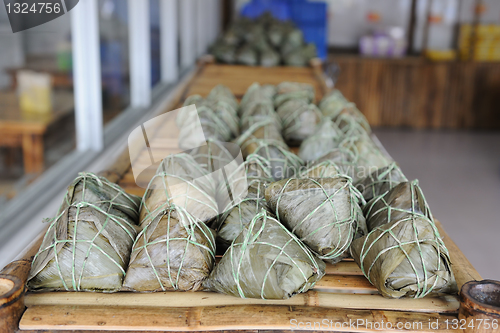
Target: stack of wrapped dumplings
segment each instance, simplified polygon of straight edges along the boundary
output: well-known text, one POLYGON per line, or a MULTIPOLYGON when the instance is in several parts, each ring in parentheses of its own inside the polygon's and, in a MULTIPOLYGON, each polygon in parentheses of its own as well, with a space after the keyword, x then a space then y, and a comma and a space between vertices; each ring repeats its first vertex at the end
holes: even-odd
POLYGON ((185 100, 186 111, 178 113, 176 124, 180 130, 180 145, 195 147, 167 157, 161 161, 142 198, 127 194, 118 186, 92 173, 82 173, 70 186, 56 217, 52 220, 39 251, 34 258, 28 285, 31 290, 56 290, 114 292, 122 290, 140 292, 209 290, 243 298, 285 299, 310 290, 325 275, 326 263, 333 265, 351 256, 366 277, 385 298, 411 297, 416 298, 458 292, 448 253, 417 180, 409 181, 398 166, 373 138, 369 124, 363 114, 337 90, 330 91, 316 106, 314 87, 306 83, 284 82, 276 86, 252 83, 239 103, 228 87, 218 85, 205 97, 194 95, 185 100), (204 137, 202 142, 191 136, 196 124, 193 119, 199 120, 204 137), (224 168, 235 163, 239 153, 245 160, 232 168, 224 168), (215 254, 223 255, 216 265, 215 254), (298 147, 297 155, 289 147, 298 147))

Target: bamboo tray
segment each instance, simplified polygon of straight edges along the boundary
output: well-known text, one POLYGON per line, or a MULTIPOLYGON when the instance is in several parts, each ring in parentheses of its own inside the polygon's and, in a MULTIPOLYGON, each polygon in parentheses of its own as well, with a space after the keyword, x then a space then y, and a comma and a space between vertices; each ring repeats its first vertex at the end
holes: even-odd
MULTIPOLYGON (((64 292, 26 293, 24 287, 33 256, 40 245, 36 242, 23 258, 8 265, 0 274, 0 322, 0 330, 13 331, 47 332, 57 330, 106 331, 260 331, 317 330, 367 332, 380 330, 381 323, 409 332, 452 332, 450 321, 457 320, 460 303, 458 294, 435 298, 391 300, 383 298, 362 274, 354 261, 345 260, 335 265, 327 264, 327 275, 309 292, 297 295, 287 300, 273 300, 245 299, 209 292, 171 292, 140 294, 125 292, 112 294, 64 292)), ((318 64, 305 68, 278 67, 267 68, 221 65, 201 63, 197 73, 183 90, 177 93, 176 100, 167 110, 176 109, 188 95, 195 94, 206 95, 218 83, 228 85, 237 97, 241 98, 250 84, 254 82, 276 84, 283 81, 296 81, 310 83, 315 87, 318 100, 328 91, 318 64)), ((459 287, 472 280, 481 280, 480 276, 437 221, 437 226, 450 252, 452 265, 459 287)), ((135 185, 127 150, 103 174, 130 193, 142 195, 145 190, 135 185)))

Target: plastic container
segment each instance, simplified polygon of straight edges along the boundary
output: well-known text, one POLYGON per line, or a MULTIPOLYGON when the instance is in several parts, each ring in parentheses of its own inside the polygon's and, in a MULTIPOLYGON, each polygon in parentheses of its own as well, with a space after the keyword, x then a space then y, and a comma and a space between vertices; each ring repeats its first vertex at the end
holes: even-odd
POLYGON ((17 71, 17 85, 19 100, 19 105, 22 112, 44 114, 50 114, 52 111, 52 77, 48 74, 25 70, 17 71))
POLYGON ((291 16, 292 20, 297 24, 310 24, 321 25, 326 27, 327 21, 327 4, 324 2, 310 2, 302 0, 296 0, 291 2, 290 1, 291 16))
POLYGON ((305 41, 308 43, 315 43, 317 50, 318 58, 325 60, 327 56, 327 30, 326 25, 321 26, 300 23, 296 25, 303 31, 305 41))
POLYGON ((291 16, 289 2, 284 0, 254 0, 244 5, 241 11, 241 15, 249 18, 254 19, 260 16, 266 12, 270 12, 276 18, 280 20, 290 20, 291 16))

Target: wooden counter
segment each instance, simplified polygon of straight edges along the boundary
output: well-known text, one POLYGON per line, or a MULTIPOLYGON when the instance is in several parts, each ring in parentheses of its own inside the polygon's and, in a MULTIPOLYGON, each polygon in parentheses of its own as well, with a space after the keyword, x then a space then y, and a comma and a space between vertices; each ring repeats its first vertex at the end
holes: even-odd
POLYGON ((372 126, 405 126, 417 128, 488 129, 500 129, 500 63, 454 61, 450 62, 432 62, 420 57, 408 57, 400 59, 386 59, 366 58, 355 55, 337 55, 329 59, 337 62, 341 71, 336 87, 349 99, 356 103, 358 107, 366 116, 372 126))

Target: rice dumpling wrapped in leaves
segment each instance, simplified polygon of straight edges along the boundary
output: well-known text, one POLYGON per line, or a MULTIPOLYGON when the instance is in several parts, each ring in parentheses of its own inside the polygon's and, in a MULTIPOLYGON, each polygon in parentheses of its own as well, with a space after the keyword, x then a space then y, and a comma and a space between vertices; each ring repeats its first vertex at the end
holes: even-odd
POLYGON ((284 57, 291 52, 297 49, 302 47, 304 44, 304 39, 302 31, 299 29, 293 29, 286 35, 284 40, 280 47, 280 51, 282 56, 284 57))
POLYGON ((255 139, 251 139, 242 142, 240 145, 243 155, 247 156, 251 154, 255 154, 262 157, 270 163, 272 177, 276 180, 293 177, 299 170, 303 163, 303 161, 295 154, 293 154, 285 144, 278 141, 270 142, 266 140, 255 139))
POLYGON ((349 102, 338 89, 333 89, 332 91, 323 97, 318 106, 321 111, 325 117, 329 117, 334 120, 340 113, 345 106, 349 102))
POLYGON ((235 46, 223 43, 218 43, 212 47, 211 52, 214 56, 217 61, 223 63, 232 64, 236 63, 236 57, 237 47, 235 46))
POLYGON ((266 186, 274 181, 273 176, 272 178, 271 162, 263 157, 256 154, 250 154, 246 159, 244 163, 246 170, 246 177, 249 188, 254 190, 253 192, 258 193, 264 198, 264 191, 266 186))
POLYGON ((304 46, 302 46, 291 51, 284 55, 284 63, 289 66, 303 67, 308 65, 311 59, 312 59, 317 55, 316 46, 311 43, 304 46))
POLYGON ((265 84, 260 86, 260 93, 263 99, 273 99, 274 97, 277 93, 277 88, 275 85, 269 84, 265 84))
POLYGON ((393 298, 409 297, 418 298, 441 293, 457 293, 457 287, 451 267, 448 251, 440 235, 426 201, 417 181, 400 183, 383 196, 374 199, 366 205, 364 209, 369 233, 365 236, 353 241, 351 251, 353 257, 360 267, 363 273, 384 297, 393 298))
POLYGON ((135 239, 139 212, 140 198, 126 193, 117 185, 111 183, 104 178, 90 173, 81 173, 69 187, 66 195, 56 217, 52 220, 43 240, 39 250, 34 257, 28 279, 28 287, 32 290, 100 291, 105 292, 113 292, 121 289, 132 246, 135 239))
POLYGON ((237 50, 235 59, 237 63, 250 66, 256 66, 258 63, 258 56, 257 51, 253 48, 251 44, 246 44, 241 47, 237 50))
MULTIPOLYGON (((215 124, 220 127, 227 127, 234 138, 239 134, 237 108, 238 108, 238 104, 232 92, 226 87, 222 85, 218 85, 213 88, 206 99, 199 95, 192 95, 187 97, 183 105, 186 106, 193 104, 196 106, 200 120, 203 124, 207 122, 215 124), (206 107, 210 110, 205 110, 206 107)), ((179 127, 185 126, 192 121, 189 112, 180 112, 176 120, 179 127)), ((220 128, 212 131, 226 133, 227 131, 221 130, 220 128)), ((230 137, 226 135, 228 140, 230 137)))
POLYGON ((298 155, 305 161, 314 161, 325 155, 334 149, 337 148, 342 137, 342 132, 332 120, 328 118, 323 118, 319 124, 317 124, 313 134, 305 139, 301 144, 298 155))
POLYGON ((276 108, 277 108, 287 101, 291 99, 303 99, 310 103, 314 101, 315 94, 314 87, 311 85, 306 83, 290 82, 281 82, 277 87, 277 92, 274 98, 274 103, 276 108))
POLYGON ((227 143, 215 140, 208 139, 205 145, 186 151, 187 154, 191 155, 198 164, 200 166, 208 172, 212 172, 229 163, 234 159, 232 152, 228 148, 227 143))
POLYGON ((123 286, 125 290, 145 292, 175 290, 188 291, 195 291, 200 289, 203 282, 209 275, 215 262, 215 241, 213 232, 205 224, 189 215, 184 209, 172 205, 163 211, 159 212, 139 234, 134 244, 125 280, 123 286))
POLYGON ((282 44, 283 42, 286 38, 289 32, 293 31, 293 24, 290 23, 292 22, 284 22, 276 21, 268 27, 270 28, 268 30, 267 28, 268 34, 268 38, 270 42, 275 48, 279 48, 282 44))
POLYGON ((217 61, 225 63, 233 63, 238 62, 237 58, 240 58, 239 62, 248 65, 275 66, 283 62, 284 58, 288 56, 284 61, 288 64, 296 66, 302 66, 308 63, 306 62, 316 55, 316 47, 312 44, 305 45, 302 31, 296 28, 291 21, 282 21, 272 18, 272 15, 268 15, 264 14, 253 21, 247 18, 241 17, 232 23, 227 30, 209 49, 217 61))
POLYGON ((291 45, 295 48, 297 48, 303 45, 304 43, 304 39, 303 32, 299 29, 294 28, 296 29, 291 30, 286 37, 285 43, 287 43, 291 45))
POLYGON ((330 117, 335 120, 340 128, 342 128, 349 124, 351 121, 354 122, 362 128, 368 133, 371 133, 371 128, 366 118, 357 108, 354 103, 347 103, 341 111, 336 117, 330 117))
POLYGON ((374 172, 368 176, 362 179, 355 184, 356 188, 360 191, 364 198, 367 202, 374 198, 384 194, 400 183, 409 181, 407 179, 395 162, 392 162, 389 166, 382 168, 378 169, 374 172))
POLYGON ((354 103, 348 101, 342 94, 339 90, 335 89, 327 95, 321 100, 319 104, 319 108, 324 116, 328 117, 334 121, 337 121, 339 116, 346 115, 363 127, 368 133, 371 132, 371 129, 368 122, 366 118, 356 107, 354 103))
MULTIPOLYGON (((239 134, 239 120, 236 111, 227 103, 221 100, 222 101, 215 101, 209 103, 209 107, 213 110, 215 115, 222 121, 222 125, 227 127, 230 132, 230 136, 228 136, 228 139, 237 137, 239 134)), ((217 119, 213 119, 214 122, 219 124, 217 119)))
POLYGON ((256 35, 252 40, 249 40, 249 44, 256 50, 259 55, 262 51, 270 48, 270 46, 265 37, 263 34, 258 34, 260 35, 256 35))
POLYGON ((273 133, 277 134, 281 133, 282 127, 281 119, 275 111, 271 101, 267 102, 263 102, 254 104, 250 107, 246 108, 245 112, 241 116, 241 131, 244 132, 248 130, 253 125, 257 123, 264 124, 272 123, 275 128, 273 129, 273 133))
MULTIPOLYGON (((227 212, 235 206, 240 198, 264 198, 265 186, 273 182, 271 171, 271 163, 260 156, 255 154, 250 154, 244 162, 238 165, 232 172, 228 173, 225 181, 220 181, 217 190, 217 201, 219 205, 219 211, 223 213, 227 212), (231 193, 230 197, 227 193, 231 193)), ((219 222, 220 225, 220 217, 219 222)))
MULTIPOLYGON (((270 166, 270 162, 260 156, 252 153, 235 171, 227 176, 227 184, 230 184, 232 191, 234 190, 239 194, 242 186, 247 186, 247 193, 244 199, 235 205, 234 202, 228 203, 214 228, 218 230, 217 239, 217 248, 219 253, 223 253, 242 230, 244 226, 248 225, 255 215, 259 213, 262 209, 267 209, 264 198, 265 186, 273 182, 270 166)), ((227 185, 221 183, 222 187, 227 185)), ((233 198, 235 197, 233 191, 233 198)))
POLYGON ((237 204, 231 203, 225 208, 215 228, 218 230, 217 238, 218 250, 226 250, 231 243, 252 219, 257 214, 263 209, 267 209, 264 198, 265 186, 273 182, 271 171, 270 162, 260 156, 252 153, 233 173, 227 176, 227 184, 230 184, 231 188, 239 192, 241 186, 247 186, 248 192, 245 198, 237 204))
POLYGON ((222 141, 227 141, 239 134, 238 121, 236 116, 228 105, 203 99, 200 95, 192 95, 187 98, 183 105, 186 106, 194 104, 196 107, 196 113, 188 108, 181 109, 177 116, 176 123, 180 129, 179 140, 182 142, 189 142, 193 134, 197 130, 198 119, 206 138, 222 141))
POLYGON ((309 177, 315 178, 315 174, 321 174, 321 178, 322 178, 329 174, 333 175, 339 172, 344 175, 348 176, 354 180, 357 169, 357 165, 355 162, 355 157, 353 153, 344 147, 339 147, 334 149, 316 160, 309 163, 309 169, 304 172, 303 176, 309 175, 309 177))
MULTIPOLYGON (((221 187, 228 187, 229 183, 232 190, 230 191, 235 191, 240 194, 245 185, 249 195, 260 197, 264 197, 265 186, 275 181, 273 180, 271 170, 271 162, 256 154, 250 154, 243 163, 238 166, 233 172, 227 175, 227 182, 220 183, 218 191, 225 191, 226 189, 221 187)), ((222 211, 226 211, 232 207, 227 207, 222 211)))
POLYGON ((335 122, 337 126, 343 134, 343 138, 356 138, 360 136, 370 136, 370 133, 366 131, 366 130, 361 124, 351 117, 345 114, 341 114, 336 118, 335 122))
POLYGON ((283 226, 283 225, 264 210, 257 214, 236 238, 221 260, 204 283, 204 287, 214 291, 244 298, 285 299, 297 293, 305 292, 313 287, 318 280, 325 274, 325 264, 314 256, 300 240, 283 226))
POLYGON ((256 18, 255 22, 262 25, 262 26, 267 27, 274 23, 276 21, 281 22, 274 18, 274 17, 271 12, 267 11, 260 16, 256 18))
POLYGON ((320 121, 322 116, 320 111, 314 104, 310 104, 302 99, 291 99, 282 104, 278 109, 277 112, 283 123, 283 136, 289 146, 299 146, 304 139, 314 134, 316 126, 320 121))
MULTIPOLYGON (((211 140, 208 140, 205 145, 193 149, 185 152, 194 157, 192 158, 206 171, 207 175, 194 182, 200 182, 204 185, 209 185, 209 183, 213 183, 215 190, 215 195, 216 205, 218 208, 218 212, 223 212, 231 201, 246 195, 247 189, 245 185, 238 189, 237 183, 229 183, 225 180, 224 175, 221 171, 223 167, 226 173, 234 172, 239 172, 240 177, 244 177, 244 170, 239 170, 239 163, 243 162, 239 147, 236 144, 211 140), (204 179, 206 177, 210 177, 212 181, 204 179)), ((213 194, 210 187, 207 193, 213 194)), ((185 181, 189 181, 189 177, 185 177, 185 181)))
MULTIPOLYGON (((355 170, 353 165, 350 165, 348 161, 334 162, 335 158, 330 160, 326 160, 314 163, 309 167, 304 170, 300 173, 300 178, 325 178, 348 177, 350 180, 349 173, 355 170)), ((354 238, 355 239, 367 234, 367 230, 366 225, 364 218, 360 217, 357 221, 357 229, 354 238)), ((349 255, 346 253, 341 257, 337 260, 339 260, 349 255)), ((337 149, 333 151, 337 156, 340 154, 337 154, 338 150, 337 149)), ((364 201, 360 200, 360 206, 364 204, 364 201)), ((334 154, 328 154, 333 156, 334 154)))
MULTIPOLYGON (((244 111, 245 106, 254 102, 257 102, 260 96, 259 95, 261 90, 261 86, 259 83, 255 82, 254 83, 250 85, 247 89, 240 102, 240 111, 244 111)), ((238 113, 241 115, 241 112, 238 113)))
POLYGON ((257 83, 253 83, 247 90, 241 101, 240 106, 238 113, 241 116, 245 115, 248 111, 248 109, 252 109, 256 104, 264 104, 266 103, 273 104, 273 99, 276 94, 276 87, 272 85, 261 85, 257 83))
POLYGON ((345 257, 348 249, 358 228, 358 223, 364 224, 364 218, 358 203, 363 200, 359 192, 352 184, 349 178, 342 176, 332 178, 294 178, 282 180, 271 184, 266 188, 265 197, 268 205, 280 221, 321 258, 334 263, 345 257))
POLYGON ((231 106, 234 113, 235 115, 238 108, 238 104, 237 100, 232 92, 227 86, 220 84, 219 84, 212 89, 207 97, 207 100, 212 101, 221 101, 226 103, 230 105, 231 106))
POLYGON ((280 63, 280 54, 270 47, 266 48, 262 49, 260 53, 260 65, 265 67, 269 67, 278 66, 280 63))
MULTIPOLYGON (((252 142, 256 140, 263 140, 270 143, 276 143, 285 146, 285 142, 280 132, 281 128, 276 123, 275 118, 267 117, 262 120, 256 117, 257 122, 253 123, 236 139, 236 143, 241 147, 249 145, 252 142)), ((246 154, 244 150, 243 154, 246 156, 250 153, 246 154)))
POLYGON ((338 165, 332 161, 327 160, 319 163, 314 163, 306 168, 300 172, 300 178, 334 178, 338 176, 342 176, 346 175, 338 165))
MULTIPOLYGON (((173 204, 184 209, 195 218, 207 223, 213 220, 218 214, 218 205, 215 199, 215 182, 206 169, 201 166, 191 155, 184 153, 170 155, 161 162, 154 177, 152 178, 144 195, 140 213, 141 228, 147 225, 160 213, 164 211, 173 204)), ((176 209, 174 214, 180 210, 176 209)))
POLYGON ((356 166, 354 173, 352 174, 353 182, 356 182, 372 173, 378 169, 387 166, 393 162, 393 160, 382 152, 369 136, 367 133, 358 135, 350 136, 344 139, 339 146, 352 152, 353 160, 356 166))
POLYGON ((229 27, 222 37, 222 42, 223 42, 228 45, 232 45, 235 46, 239 43, 240 37, 240 33, 238 27, 234 26, 229 27))
POLYGON ((195 109, 188 107, 182 108, 177 115, 176 123, 179 129, 179 146, 184 149, 188 149, 199 145, 200 143, 199 135, 200 124, 205 138, 221 141, 227 141, 231 139, 232 135, 230 128, 218 117, 212 109, 204 105, 203 105, 195 109))
POLYGON ((254 42, 264 36, 264 28, 262 25, 255 23, 257 22, 251 22, 253 23, 247 25, 246 29, 245 29, 243 37, 246 42, 254 42))
POLYGON ((259 188, 255 189, 251 189, 247 197, 240 202, 223 213, 219 220, 217 228, 217 248, 222 254, 227 249, 238 235, 242 232, 244 227, 248 226, 255 216, 264 209, 269 212, 264 197, 259 188))

